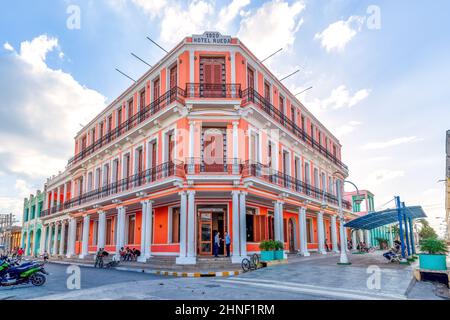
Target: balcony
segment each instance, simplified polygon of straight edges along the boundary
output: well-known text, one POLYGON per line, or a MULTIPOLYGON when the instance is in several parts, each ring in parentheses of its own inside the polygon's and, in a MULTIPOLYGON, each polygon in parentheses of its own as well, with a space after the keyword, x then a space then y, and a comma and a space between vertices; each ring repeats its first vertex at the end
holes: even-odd
POLYGON ((287 129, 297 137, 305 142, 309 145, 316 150, 326 158, 342 169, 348 172, 348 167, 343 163, 340 160, 317 141, 310 136, 279 110, 252 88, 248 88, 242 92, 242 97, 243 99, 242 104, 245 105, 249 103, 253 103, 257 106, 277 122, 287 129))
POLYGON ((231 175, 236 175, 240 174, 241 167, 241 163, 239 159, 224 159, 221 161, 206 161, 202 159, 198 158, 186 158, 186 173, 191 175, 208 174, 231 175))
POLYGON ((186 94, 185 98, 224 98, 239 99, 242 97, 241 86, 240 84, 223 84, 201 83, 187 83, 185 92, 186 94))
MULTIPOLYGON (((291 176, 285 174, 260 163, 255 163, 247 161, 242 166, 242 177, 254 177, 264 181, 296 192, 315 199, 337 206, 338 204, 338 199, 335 195, 325 192, 291 176)), ((351 210, 352 207, 350 202, 342 199, 342 205, 344 209, 351 210)))
POLYGON ((146 107, 141 110, 129 119, 93 143, 69 160, 68 167, 69 167, 84 159, 123 135, 128 132, 153 115, 166 108, 167 106, 176 101, 183 103, 183 99, 185 95, 184 90, 177 87, 174 87, 161 96, 146 107))
POLYGON ((172 177, 184 178, 184 163, 179 161, 171 161, 149 169, 137 174, 132 175, 119 181, 114 182, 71 199, 63 203, 63 205, 55 206, 50 209, 42 211, 42 217, 52 215, 63 210, 68 210, 81 205, 97 200, 105 199, 111 196, 139 189, 157 182, 161 182, 172 177))

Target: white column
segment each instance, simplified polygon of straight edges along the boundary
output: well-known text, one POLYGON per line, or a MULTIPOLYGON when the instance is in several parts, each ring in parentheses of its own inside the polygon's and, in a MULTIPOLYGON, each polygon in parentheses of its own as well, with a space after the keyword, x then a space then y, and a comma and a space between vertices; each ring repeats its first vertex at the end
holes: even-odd
MULTIPOLYGON (((390 247, 393 247, 394 246, 393 239, 393 234, 392 225, 389 225, 389 239, 390 247)), ((449 223, 449 228, 450 226, 450 221, 449 223)))
POLYGON ((284 203, 279 201, 278 203, 279 223, 279 241, 280 241, 284 244, 285 241, 284 236, 284 228, 283 211, 283 205, 284 203))
POLYGON ((67 182, 64 183, 63 192, 63 205, 65 201, 67 201, 66 197, 67 195, 67 182))
POLYGON ((47 225, 43 224, 41 230, 41 240, 39 246, 39 253, 40 255, 44 254, 45 248, 45 239, 47 236, 47 225))
POLYGON ((64 255, 64 248, 66 233, 66 221, 64 220, 62 221, 61 222, 61 233, 59 247, 59 254, 60 256, 64 255))
POLYGON ((146 260, 150 258, 151 256, 151 249, 153 234, 152 226, 153 212, 153 201, 149 201, 147 202, 146 211, 146 216, 145 231, 146 229, 145 245, 144 256, 146 260))
POLYGON ((366 240, 365 239, 366 245, 369 249, 372 246, 371 241, 371 235, 370 230, 365 230, 365 234, 366 240))
POLYGON ((88 251, 89 233, 90 221, 90 217, 89 215, 85 215, 83 219, 83 223, 82 242, 82 249, 81 253, 79 257, 82 259, 88 256, 88 251))
POLYGON ((232 255, 232 263, 241 263, 242 259, 240 251, 240 237, 239 226, 240 222, 239 217, 239 195, 240 191, 234 189, 232 192, 232 255))
POLYGON ((186 260, 187 254, 187 231, 186 233, 187 227, 187 195, 186 191, 183 191, 179 193, 180 197, 180 250, 179 257, 177 257, 176 262, 178 264, 184 264, 186 260))
POLYGON ((356 250, 357 246, 357 230, 353 230, 352 233, 352 246, 353 248, 351 249, 356 250))
POLYGON ((363 242, 364 240, 364 234, 363 230, 358 230, 359 236, 359 242, 363 242))
POLYGON ((119 253, 121 248, 124 247, 125 233, 125 207, 121 206, 117 207, 117 228, 116 233, 117 231, 116 242, 116 257, 121 257, 119 253))
POLYGON ((97 234, 97 250, 105 247, 106 235, 106 212, 101 210, 102 211, 98 211, 98 215, 99 217, 97 227, 98 227, 97 234))
POLYGON ((324 238, 324 229, 323 212, 321 211, 319 211, 317 215, 317 223, 318 243, 318 252, 322 254, 326 254, 326 252, 324 244, 325 239, 324 238))
MULTIPOLYGON (((36 242, 36 237, 37 231, 36 224, 35 222, 33 236, 33 241, 32 239, 33 244, 31 248, 30 255, 30 256, 34 256, 35 252, 36 242)), ((37 212, 38 208, 36 205, 36 214, 37 216, 37 212)), ((10 248, 10 244, 8 244, 8 248, 10 248)))
POLYGON ((60 204, 60 195, 61 189, 59 186, 57 189, 57 206, 61 205, 60 204))
POLYGON ((242 191, 241 190, 239 197, 239 210, 240 232, 240 252, 241 258, 243 258, 247 256, 247 251, 246 244, 247 246, 246 233, 246 197, 247 193, 242 191))
POLYGON ((138 258, 138 262, 146 262, 146 257, 145 259, 144 254, 146 246, 146 223, 147 211, 146 213, 147 205, 147 201, 141 201, 141 213, 142 211, 141 217, 142 215, 141 222, 141 247, 140 252, 141 250, 141 254, 138 258))
POLYGON ((53 225, 52 223, 49 224, 48 235, 48 239, 46 247, 46 249, 49 255, 53 254, 52 253, 51 251, 52 247, 51 248, 52 242, 53 225))
POLYGON ((195 162, 194 158, 195 142, 195 122, 190 120, 189 125, 189 148, 188 152, 189 157, 188 164, 188 173, 191 174, 195 173, 195 162))
POLYGON ((187 255, 185 264, 196 264, 195 236, 195 191, 188 191, 188 214, 187 225, 188 225, 187 232, 187 255))
POLYGON ((331 234, 332 246, 332 250, 337 253, 339 253, 338 243, 337 238, 337 228, 336 217, 337 216, 333 215, 331 217, 331 234))
POLYGON ((279 220, 280 213, 279 202, 277 201, 274 202, 274 239, 275 241, 279 241, 281 236, 280 233, 280 218, 279 220))
POLYGON ((55 223, 54 237, 53 248, 53 255, 58 255, 58 240, 59 226, 59 222, 57 223, 55 223))
POLYGON ((233 130, 232 134, 233 140, 233 149, 232 147, 233 162, 232 173, 234 174, 238 174, 239 172, 239 164, 237 163, 239 156, 239 152, 238 133, 238 126, 239 122, 236 121, 232 123, 233 125, 233 130))
POLYGON ((348 241, 347 228, 343 229, 345 230, 344 234, 345 246, 346 252, 349 252, 348 245, 347 246, 348 241))
POLYGON ((50 210, 53 206, 54 202, 53 200, 54 192, 52 189, 50 192, 50 201, 49 208, 50 210))
POLYGON ((75 254, 75 248, 76 228, 76 219, 72 217, 70 218, 69 219, 69 228, 68 241, 67 252, 66 257, 70 258, 71 257, 75 254))
POLYGON ((300 241, 300 251, 299 253, 303 256, 310 256, 310 253, 308 252, 307 243, 307 236, 306 215, 306 208, 304 207, 300 207, 299 210, 299 227, 300 231, 299 235, 300 241))

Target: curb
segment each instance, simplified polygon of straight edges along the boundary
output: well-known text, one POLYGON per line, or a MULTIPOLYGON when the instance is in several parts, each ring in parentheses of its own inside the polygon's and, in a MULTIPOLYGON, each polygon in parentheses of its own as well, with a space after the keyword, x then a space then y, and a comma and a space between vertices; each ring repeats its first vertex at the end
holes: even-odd
MULTIPOLYGON (((153 274, 161 276, 186 277, 227 277, 236 276, 244 272, 241 270, 229 271, 207 272, 189 272, 156 270, 139 268, 134 268, 122 267, 118 267, 110 268, 120 271, 125 271, 129 272, 142 273, 153 274)), ((50 261, 46 263, 66 265, 74 265, 93 268, 95 267, 91 264, 74 263, 63 261, 50 261)))

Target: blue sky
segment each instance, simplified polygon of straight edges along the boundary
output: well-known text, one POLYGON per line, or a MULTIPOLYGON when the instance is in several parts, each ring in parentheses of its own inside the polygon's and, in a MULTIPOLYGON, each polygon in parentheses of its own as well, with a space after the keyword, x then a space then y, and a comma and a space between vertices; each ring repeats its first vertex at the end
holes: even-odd
POLYGON ((370 189, 375 195, 375 205, 379 206, 399 194, 409 204, 422 204, 433 225, 437 227, 444 216, 444 185, 436 182, 445 175, 445 131, 450 128, 450 94, 448 77, 450 69, 450 23, 447 16, 450 9, 449 1, 354 1, 350 0, 260 1, 174 1, 128 0, 64 1, 44 0, 32 5, 26 0, 17 0, 3 5, 0 15, 0 122, 0 211, 21 214, 22 198, 43 185, 47 177, 63 169, 73 150, 72 138, 78 129, 131 83, 115 71, 116 66, 136 79, 146 71, 146 66, 130 56, 131 51, 155 64, 164 53, 144 38, 150 36, 169 49, 186 35, 212 30, 239 37, 261 59, 280 48, 284 50, 269 60, 267 65, 280 77, 300 68, 301 72, 285 81, 286 85, 296 92, 313 85, 313 88, 300 96, 301 101, 342 141, 344 162, 350 167, 350 179, 362 189, 370 189), (80 29, 67 29, 67 8, 74 4, 80 8, 80 29), (366 12, 371 5, 380 10, 379 29, 369 24, 373 12, 366 12))

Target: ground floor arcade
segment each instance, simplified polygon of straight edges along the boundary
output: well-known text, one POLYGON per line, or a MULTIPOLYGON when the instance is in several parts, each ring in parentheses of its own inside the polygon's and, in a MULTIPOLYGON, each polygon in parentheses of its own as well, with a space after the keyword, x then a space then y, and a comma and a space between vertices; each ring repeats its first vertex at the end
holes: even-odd
MULTIPOLYGON (((249 254, 261 251, 259 247, 260 241, 272 239, 282 241, 286 252, 297 252, 306 256, 313 250, 325 254, 329 251, 338 252, 340 247, 339 220, 334 210, 281 197, 262 196, 260 191, 251 189, 226 188, 202 188, 169 191, 162 195, 140 198, 55 217, 44 222, 41 245, 41 253, 46 251, 52 255, 79 256, 83 258, 95 253, 100 247, 115 255, 123 247, 140 249, 141 254, 140 261, 144 262, 153 256, 175 256, 178 264, 194 264, 198 256, 212 256, 214 236, 219 231, 221 239, 226 231, 231 237, 231 261, 239 262, 249 254)), ((223 241, 218 255, 226 255, 223 241)), ((347 238, 351 236, 349 229, 343 236, 347 238)))

